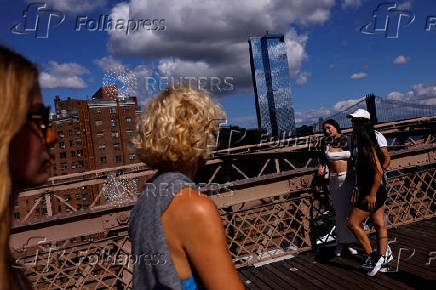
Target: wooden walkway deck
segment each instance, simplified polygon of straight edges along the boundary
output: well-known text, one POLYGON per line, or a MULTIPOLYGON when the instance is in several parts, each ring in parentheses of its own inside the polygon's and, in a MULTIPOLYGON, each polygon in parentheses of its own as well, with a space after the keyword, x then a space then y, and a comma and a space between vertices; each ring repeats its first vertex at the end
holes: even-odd
MULTIPOLYGON (((383 273, 379 272, 375 277, 368 277, 360 267, 364 260, 363 250, 357 246, 359 254, 355 256, 341 257, 333 257, 334 246, 325 247, 319 250, 317 254, 313 252, 302 253, 293 258, 257 267, 249 267, 238 269, 239 274, 247 289, 331 289, 335 288, 370 289, 436 289, 436 218, 431 219, 389 230, 389 242, 394 254, 394 260, 389 263, 389 272, 383 273)), ((375 244, 375 235, 371 235, 372 244, 375 244)))

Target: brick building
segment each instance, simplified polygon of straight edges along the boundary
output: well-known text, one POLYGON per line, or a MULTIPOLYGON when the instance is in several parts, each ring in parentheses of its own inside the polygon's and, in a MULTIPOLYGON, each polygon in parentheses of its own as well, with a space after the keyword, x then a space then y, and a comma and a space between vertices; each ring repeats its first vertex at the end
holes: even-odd
MULTIPOLYGON (((55 99, 55 113, 51 117, 51 126, 58 138, 58 143, 49 149, 54 158, 54 165, 51 169, 50 175, 55 179, 50 183, 57 183, 56 179, 62 175, 85 172, 98 169, 118 167, 140 162, 136 156, 132 140, 135 131, 137 115, 139 114, 136 97, 118 98, 117 86, 101 87, 93 96, 91 100, 80 100, 68 98, 62 101, 57 95, 55 99)), ((15 222, 22 220, 27 216, 32 219, 89 208, 101 189, 101 185, 94 185, 90 186, 80 186, 73 190, 58 190, 54 192, 47 192, 43 195, 36 197, 20 196, 15 204, 14 213, 15 222), (51 214, 46 208, 51 208, 51 214)), ((139 180, 135 178, 134 182, 140 188, 139 180)))
POLYGON ((136 126, 137 104, 136 96, 122 99, 117 97, 117 86, 101 87, 93 96, 91 100, 76 100, 72 99, 62 100, 58 97, 55 98, 56 114, 52 116, 52 127, 58 136, 59 142, 50 149, 54 157, 54 165, 51 176, 55 176, 124 165, 138 162, 132 140, 136 126))

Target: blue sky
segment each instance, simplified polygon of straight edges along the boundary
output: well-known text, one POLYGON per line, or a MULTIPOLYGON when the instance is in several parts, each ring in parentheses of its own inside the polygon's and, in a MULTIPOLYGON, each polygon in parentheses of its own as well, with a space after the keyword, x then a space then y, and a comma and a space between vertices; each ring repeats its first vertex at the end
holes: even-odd
POLYGON ((436 60, 434 53, 436 46, 436 24, 430 32, 425 30, 427 16, 436 16, 436 5, 433 0, 421 0, 397 1, 397 8, 414 14, 415 20, 405 27, 406 19, 401 20, 398 38, 386 38, 384 33, 368 35, 360 32, 360 27, 371 22, 373 10, 383 1, 357 0, 280 0, 270 1, 245 0, 235 1, 133 0, 129 1, 89 0, 70 1, 64 0, 46 1, 46 8, 63 12, 66 18, 60 25, 50 28, 48 38, 36 38, 34 31, 24 35, 12 34, 9 28, 23 21, 22 14, 27 5, 34 1, 11 1, 1 0, 1 21, 0 43, 14 49, 39 65, 41 72, 40 81, 45 102, 52 105, 56 95, 83 99, 91 95, 104 83, 109 81, 109 73, 121 77, 128 88, 132 82, 132 75, 137 80, 133 89, 143 104, 153 92, 145 88, 145 77, 169 76, 215 77, 220 78, 233 77, 234 90, 218 95, 218 99, 224 108, 231 123, 246 127, 256 127, 256 118, 249 60, 248 36, 261 36, 265 31, 285 34, 290 71, 292 94, 297 121, 308 121, 327 116, 350 105, 367 93, 374 93, 378 96, 413 103, 436 104, 436 60), (143 29, 126 35, 125 31, 88 31, 82 27, 80 32, 74 30, 77 18, 98 19, 100 15, 107 15, 114 19, 163 19, 162 23, 152 27, 159 29, 155 31, 143 29))

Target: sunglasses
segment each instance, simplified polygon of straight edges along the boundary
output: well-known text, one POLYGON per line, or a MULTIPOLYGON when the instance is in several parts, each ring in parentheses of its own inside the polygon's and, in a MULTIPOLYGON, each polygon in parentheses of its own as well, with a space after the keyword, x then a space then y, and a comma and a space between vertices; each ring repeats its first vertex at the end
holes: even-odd
POLYGON ((41 106, 41 108, 39 111, 33 112, 28 113, 27 118, 27 120, 32 122, 35 126, 39 133, 40 137, 46 140, 49 126, 50 106, 41 106))

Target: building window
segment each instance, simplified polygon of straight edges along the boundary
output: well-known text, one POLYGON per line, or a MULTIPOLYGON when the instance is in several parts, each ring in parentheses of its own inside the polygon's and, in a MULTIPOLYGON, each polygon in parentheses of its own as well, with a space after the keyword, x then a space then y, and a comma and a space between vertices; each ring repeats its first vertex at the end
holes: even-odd
POLYGON ((83 207, 82 206, 81 204, 77 204, 77 210, 79 210, 83 207))
POLYGON ((64 138, 64 132, 62 131, 58 131, 57 134, 59 138, 64 138))
POLYGON ((101 144, 98 146, 98 150, 105 150, 106 147, 105 144, 101 144))
POLYGON ((40 213, 40 209, 38 208, 36 208, 36 214, 39 215, 40 213))
POLYGON ((96 113, 101 113, 101 108, 95 108, 94 111, 96 113))
POLYGON ((88 209, 89 208, 89 204, 84 204, 83 207, 84 209, 88 209))
POLYGON ((83 153, 83 150, 77 150, 77 157, 82 157, 83 153))
POLYGON ((76 117, 73 117, 73 123, 78 123, 79 121, 80 120, 76 117))
POLYGON ((81 139, 77 139, 75 143, 76 143, 77 147, 78 146, 82 145, 82 140, 81 139))
POLYGON ((71 195, 67 194, 66 196, 65 194, 65 201, 70 201, 71 199, 71 195))
POLYGON ((103 132, 99 132, 98 134, 97 132, 97 138, 103 138, 104 137, 104 133, 103 132))
POLYGON ((139 183, 139 178, 137 177, 135 178, 133 178, 133 183, 134 181, 135 185, 138 185, 139 183))
POLYGON ((116 127, 118 124, 117 119, 111 119, 111 123, 112 127, 116 127))
POLYGON ((128 157, 129 155, 129 160, 134 160, 136 156, 135 154, 129 154, 128 157))
POLYGON ((119 132, 117 131, 112 131, 112 137, 115 138, 119 138, 119 132))
POLYGON ((115 156, 115 162, 117 163, 121 163, 122 161, 122 159, 120 155, 116 155, 118 156, 115 156))
POLYGON ((116 107, 110 107, 110 114, 116 114, 117 110, 116 111, 116 107))
POLYGON ((132 118, 128 117, 125 119, 126 123, 131 123, 132 122, 132 118))
POLYGON ((63 125, 62 122, 57 121, 56 124, 56 128, 62 128, 63 125))
POLYGON ((127 133, 129 136, 133 136, 133 130, 129 129, 128 131, 127 129, 127 133))
POLYGON ((60 152, 60 159, 65 159, 66 157, 66 152, 60 152))
POLYGON ((68 136, 72 136, 73 134, 72 130, 68 130, 68 136))
POLYGON ((125 106, 123 107, 124 111, 128 112, 126 111, 130 111, 130 107, 129 106, 125 106))
POLYGON ((88 199, 88 194, 82 194, 82 199, 83 201, 87 201, 88 199))
POLYGON ((42 208, 42 214, 47 214, 47 208, 42 208))
POLYGON ((58 211, 59 213, 62 212, 62 207, 60 204, 58 207, 58 211))
POLYGON ((100 120, 96 120, 95 122, 96 126, 99 126, 103 124, 104 123, 100 120))
POLYGON ((106 156, 102 156, 101 158, 100 156, 100 162, 102 163, 106 163, 107 161, 107 160, 106 156))
POLYGON ((67 163, 61 163, 61 168, 62 170, 67 169, 67 163))
POLYGON ((77 165, 76 166, 76 162, 72 162, 72 169, 76 169, 77 165))
POLYGON ((81 198, 81 196, 78 192, 76 195, 76 200, 80 200, 81 198))
POLYGON ((78 162, 78 168, 80 168, 84 167, 84 161, 80 160, 78 162))
POLYGON ((80 128, 74 128, 75 133, 76 135, 80 135, 80 128))
POLYGON ((73 147, 74 145, 74 141, 72 140, 70 140, 70 147, 73 147))
POLYGON ((14 207, 15 208, 19 208, 19 203, 20 202, 16 201, 14 207))
POLYGON ((14 218, 16 219, 20 219, 20 213, 19 212, 15 212, 14 214, 14 218))
POLYGON ((113 143, 113 148, 115 151, 119 151, 120 149, 120 143, 115 143, 114 145, 113 143))
POLYGON ((61 149, 65 149, 65 142, 59 142, 59 148, 61 149))
POLYGON ((76 152, 75 151, 71 151, 71 157, 75 157, 76 156, 76 152))

